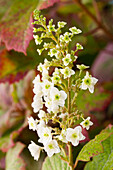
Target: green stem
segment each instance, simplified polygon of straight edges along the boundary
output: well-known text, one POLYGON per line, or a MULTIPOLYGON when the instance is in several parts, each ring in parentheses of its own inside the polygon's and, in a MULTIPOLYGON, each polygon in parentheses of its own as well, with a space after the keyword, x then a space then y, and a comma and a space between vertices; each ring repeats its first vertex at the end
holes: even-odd
POLYGON ((69 152, 69 165, 71 170, 74 170, 73 165, 73 157, 72 150, 72 146, 71 142, 68 146, 69 152))

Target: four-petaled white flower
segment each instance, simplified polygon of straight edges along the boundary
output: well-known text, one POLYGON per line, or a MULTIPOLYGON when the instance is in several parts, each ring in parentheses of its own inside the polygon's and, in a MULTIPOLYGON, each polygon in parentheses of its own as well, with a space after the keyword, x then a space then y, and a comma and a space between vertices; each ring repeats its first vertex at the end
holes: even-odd
POLYGON ((88 88, 91 93, 95 92, 94 91, 94 86, 97 82, 99 80, 95 78, 88 74, 90 73, 87 71, 85 76, 82 80, 82 82, 80 88, 84 90, 86 90, 88 88))
POLYGON ((65 66, 66 66, 72 61, 71 56, 70 54, 67 54, 65 58, 62 59, 65 66))
POLYGON ((68 23, 61 21, 58 22, 58 27, 61 28, 62 28, 68 23))
POLYGON ((81 30, 76 28, 77 27, 73 27, 69 29, 73 34, 78 34, 82 32, 81 30))
POLYGON ((43 50, 41 49, 37 49, 37 51, 39 54, 40 56, 43 50))
POLYGON ((37 124, 35 120, 34 121, 33 117, 29 117, 31 118, 28 117, 28 119, 29 129, 33 130, 34 132, 37 128, 37 124))
POLYGON ((87 129, 88 131, 90 127, 91 126, 93 125, 93 122, 90 121, 90 117, 87 117, 87 119, 83 119, 85 120, 80 123, 80 124, 82 127, 87 129))
POLYGON ((50 157, 55 153, 59 153, 60 151, 60 149, 56 140, 51 140, 51 141, 47 143, 44 147, 44 150, 48 153, 46 154, 50 157))
POLYGON ((32 141, 31 140, 31 144, 29 144, 28 148, 31 154, 31 155, 35 158, 33 159, 38 161, 40 155, 40 151, 43 149, 41 147, 37 145, 32 141))
POLYGON ((43 127, 39 129, 38 128, 37 132, 40 138, 40 139, 37 141, 42 143, 45 144, 50 141, 52 140, 52 138, 51 129, 48 127, 43 127))
POLYGON ((78 142, 85 139, 85 135, 84 137, 82 133, 81 134, 82 130, 81 126, 78 126, 73 129, 71 128, 67 128, 66 138, 68 142, 69 140, 72 144, 72 145, 76 146, 80 143, 78 142))
POLYGON ((61 73, 64 75, 64 79, 69 78, 67 77, 72 77, 70 76, 75 74, 75 71, 74 71, 68 67, 64 68, 66 69, 60 69, 61 73))

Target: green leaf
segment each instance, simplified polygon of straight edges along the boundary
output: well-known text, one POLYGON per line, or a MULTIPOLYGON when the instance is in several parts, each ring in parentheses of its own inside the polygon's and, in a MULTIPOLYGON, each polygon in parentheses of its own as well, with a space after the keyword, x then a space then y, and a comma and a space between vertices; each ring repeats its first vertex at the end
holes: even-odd
MULTIPOLYGON (((97 170, 95 169, 102 170, 113 170, 113 134, 111 135, 104 141, 102 143, 103 148, 104 152, 94 157, 92 161, 88 162, 85 167, 85 170, 97 170)), ((112 131, 113 133, 113 129, 112 127, 112 131)))
POLYGON ((61 159, 59 154, 57 154, 53 155, 53 156, 49 158, 49 157, 46 158, 43 164, 42 169, 43 170, 51 170, 49 169, 54 170, 70 170, 70 168, 67 163, 66 163, 61 159))
POLYGON ((29 148, 25 148, 21 154, 21 155, 24 160, 26 164, 26 170, 32 170, 30 169, 35 170, 41 170, 43 161, 44 161, 44 159, 46 156, 45 152, 41 152, 41 153, 40 157, 38 161, 35 161, 33 157, 31 155, 28 149, 29 148))
POLYGON ((6 170, 25 170, 25 164, 22 158, 19 156, 23 149, 24 149, 25 145, 19 142, 17 143, 16 144, 13 148, 9 149, 9 150, 6 155, 6 170))
POLYGON ((31 41, 29 47, 27 51, 27 55, 26 57, 23 53, 19 53, 12 50, 8 52, 6 49, 1 50, 0 53, 0 61, 1 61, 0 65, 1 69, 0 74, 0 82, 4 82, 8 81, 8 82, 12 83, 16 81, 18 81, 23 78, 23 77, 28 70, 35 69, 38 64, 43 61, 46 56, 47 59, 47 53, 45 52, 44 51, 42 56, 39 56, 37 52, 37 48, 34 42, 35 41, 31 41))
POLYGON ((100 134, 95 137, 96 138, 92 140, 87 143, 82 149, 79 154, 77 158, 78 161, 90 161, 90 158, 95 156, 104 152, 102 141, 105 141, 112 133, 113 135, 113 127, 110 127, 110 125, 107 129, 103 130, 100 134))
POLYGON ((110 99, 111 94, 109 93, 104 92, 101 87, 97 87, 96 86, 95 91, 92 95, 88 90, 84 91, 84 90, 79 92, 76 103, 77 105, 78 110, 81 110, 84 114, 88 115, 86 114, 89 114, 90 111, 97 111, 97 110, 99 111, 104 109, 105 107, 105 102, 108 101, 109 97, 110 99))

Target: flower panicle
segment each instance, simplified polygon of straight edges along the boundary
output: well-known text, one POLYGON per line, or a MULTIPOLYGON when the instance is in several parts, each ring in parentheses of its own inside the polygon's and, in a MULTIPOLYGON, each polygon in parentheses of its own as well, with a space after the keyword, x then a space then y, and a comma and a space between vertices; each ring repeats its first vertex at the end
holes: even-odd
POLYGON ((84 128, 87 130, 94 124, 90 121, 90 117, 85 119, 80 111, 78 111, 76 107, 72 107, 76 104, 76 98, 80 90, 85 90, 89 89, 92 94, 94 91, 94 86, 98 80, 90 75, 88 71, 86 71, 86 75, 83 77, 84 70, 90 67, 83 64, 75 66, 79 70, 77 71, 73 70, 73 63, 77 60, 78 56, 75 55, 76 52, 83 49, 83 46, 78 43, 76 45, 76 51, 71 50, 69 53, 69 44, 72 40, 72 37, 82 32, 81 30, 75 27, 70 28, 68 32, 62 33, 61 29, 68 23, 61 21, 57 22, 57 29, 54 23, 52 18, 49 22, 47 26, 46 22, 46 18, 42 15, 40 15, 40 11, 34 10, 34 28, 33 30, 34 34, 33 36, 35 40, 36 45, 40 45, 44 42, 41 49, 37 49, 38 54, 41 55, 45 49, 47 54, 50 58, 50 61, 45 58, 44 63, 40 63, 37 68, 41 75, 38 74, 33 81, 34 86, 33 90, 34 96, 32 104, 33 110, 37 115, 37 120, 32 117, 28 118, 29 129, 37 132, 39 138, 38 142, 42 143, 44 147, 41 147, 32 141, 28 148, 35 160, 38 160, 41 150, 45 150, 50 158, 54 153, 60 153, 63 148, 65 151, 65 145, 70 144, 74 146, 78 146, 80 142, 84 140, 85 136, 81 133, 84 128), (80 125, 75 126, 77 121, 82 118, 80 125), (44 38, 48 38, 52 40, 51 42, 45 42, 44 38), (35 26, 36 24, 41 26, 39 29, 35 26), (41 34, 35 34, 40 30, 41 34), (54 124, 54 127, 51 125, 54 124))

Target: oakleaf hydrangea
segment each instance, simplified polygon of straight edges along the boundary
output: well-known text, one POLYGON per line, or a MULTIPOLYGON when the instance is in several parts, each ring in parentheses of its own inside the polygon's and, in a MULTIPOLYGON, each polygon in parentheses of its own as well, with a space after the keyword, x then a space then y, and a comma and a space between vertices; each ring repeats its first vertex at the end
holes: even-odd
POLYGON ((40 11, 34 10, 34 18, 35 20, 33 24, 40 26, 39 28, 34 28, 34 37, 36 45, 43 45, 37 49, 38 55, 43 55, 43 50, 50 58, 50 60, 45 59, 43 63, 40 63, 37 67, 38 72, 40 72, 33 81, 34 86, 33 90, 34 96, 32 104, 33 110, 38 116, 36 120, 32 117, 28 118, 29 128, 31 130, 36 131, 39 138, 38 142, 41 143, 41 146, 36 144, 32 141, 28 148, 35 160, 38 160, 41 150, 45 150, 45 151, 50 158, 53 154, 60 153, 62 149, 65 153, 66 144, 69 148, 73 146, 77 147, 82 140, 86 139, 82 132, 83 128, 89 129, 94 123, 90 121, 90 117, 85 118, 82 112, 75 107, 76 103, 76 98, 79 91, 88 89, 92 94, 94 91, 94 86, 98 80, 90 75, 88 71, 86 71, 86 75, 84 76, 85 69, 89 69, 89 66, 85 66, 84 64, 76 65, 76 72, 74 69, 73 64, 77 59, 76 52, 83 49, 82 45, 78 43, 75 44, 75 51, 69 49, 69 45, 72 40, 73 36, 82 32, 79 28, 74 27, 70 28, 68 32, 62 32, 62 28, 68 23, 61 21, 58 22, 56 26, 51 18, 47 26, 46 18, 40 15, 40 11), (52 41, 46 42, 45 38, 52 41), (39 30, 40 32, 37 36, 37 33, 39 30), (53 127, 50 122, 55 125, 53 127), (77 124, 78 120, 80 124, 77 124))

